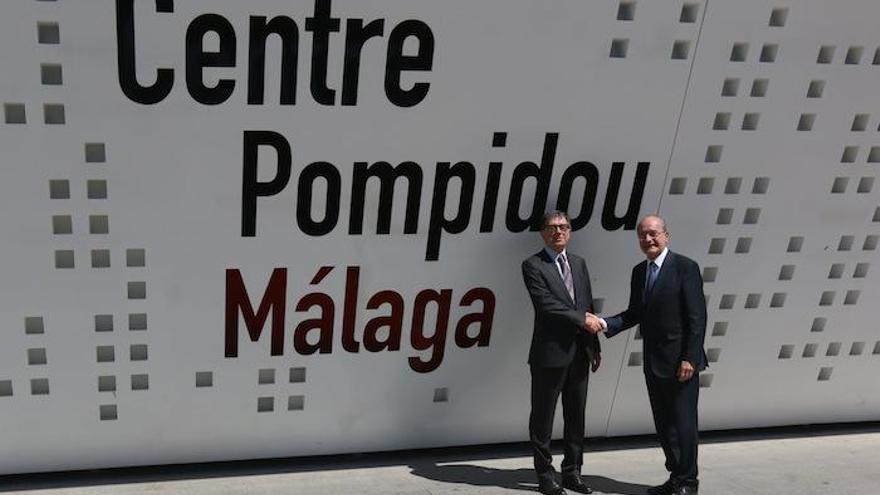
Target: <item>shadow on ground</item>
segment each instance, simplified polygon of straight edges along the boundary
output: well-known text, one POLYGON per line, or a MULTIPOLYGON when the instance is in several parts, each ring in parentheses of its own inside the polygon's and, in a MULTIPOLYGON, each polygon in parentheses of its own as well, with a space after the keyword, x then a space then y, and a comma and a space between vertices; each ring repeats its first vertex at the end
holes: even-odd
MULTIPOLYGON (((463 484, 479 487, 499 487, 514 490, 520 490, 535 492, 537 487, 534 471, 530 468, 514 469, 500 469, 468 464, 451 464, 431 462, 410 463, 411 474, 428 479, 441 482, 463 484)), ((646 485, 627 483, 600 476, 583 476, 584 481, 597 492, 608 494, 631 495, 642 495, 649 486, 646 485)))

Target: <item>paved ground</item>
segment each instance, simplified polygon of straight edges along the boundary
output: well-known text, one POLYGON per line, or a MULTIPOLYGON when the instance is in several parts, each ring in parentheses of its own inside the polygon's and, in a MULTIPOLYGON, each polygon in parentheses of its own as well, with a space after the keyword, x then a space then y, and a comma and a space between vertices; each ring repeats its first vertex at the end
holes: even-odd
MULTIPOLYGON (((442 449, 376 454, 210 464, 0 477, 0 492, 34 495, 122 495, 131 494, 206 495, 254 494, 263 495, 302 494, 312 495, 349 494, 387 495, 420 494, 426 495, 521 494, 537 493, 526 443, 450 449, 442 449)), ((880 495, 880 423, 865 424, 731 432, 704 435, 700 453, 701 493, 716 495, 749 494, 819 494, 880 495)), ((641 495, 648 486, 665 480, 661 453, 650 437, 590 440, 585 469, 586 480, 601 494, 641 495)))

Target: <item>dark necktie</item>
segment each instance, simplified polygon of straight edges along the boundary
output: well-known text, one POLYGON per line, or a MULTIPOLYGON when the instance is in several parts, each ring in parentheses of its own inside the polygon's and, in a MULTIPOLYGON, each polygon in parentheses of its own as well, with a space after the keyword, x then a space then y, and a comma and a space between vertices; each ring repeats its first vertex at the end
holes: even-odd
POLYGON ((560 268, 564 284, 571 299, 573 302, 575 300, 575 296, 572 276, 570 270, 570 268, 565 257, 561 254, 559 254, 556 259, 557 262, 560 268))
POLYGON ((653 288, 656 282, 659 271, 659 269, 656 264, 652 260, 648 264, 648 274, 646 282, 645 291, 645 300, 647 300, 650 296, 653 288))

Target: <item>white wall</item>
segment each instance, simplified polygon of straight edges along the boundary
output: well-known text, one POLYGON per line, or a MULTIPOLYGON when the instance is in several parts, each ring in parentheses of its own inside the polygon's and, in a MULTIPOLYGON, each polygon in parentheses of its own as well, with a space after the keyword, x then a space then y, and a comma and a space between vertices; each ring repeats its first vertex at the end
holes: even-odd
MULTIPOLYGON (((318 105, 309 93, 312 38, 303 28, 315 5, 309 1, 177 2, 173 13, 156 13, 152 1, 135 2, 138 79, 150 85, 159 66, 175 69, 174 88, 162 102, 146 106, 127 99, 117 80, 116 3, 18 0, 4 3, 0 17, 0 101, 5 107, 0 129, 0 384, 0 473, 366 451, 525 440, 528 411, 527 353, 532 313, 519 273, 519 262, 542 246, 536 232, 510 232, 504 225, 511 175, 520 161, 540 161, 546 132, 559 134, 547 208, 554 207, 562 174, 573 162, 590 161, 599 171, 598 193, 590 223, 573 234, 571 249, 586 257, 606 315, 626 305, 630 266, 640 260, 634 231, 603 229, 601 218, 613 162, 626 162, 618 214, 629 199, 637 162, 651 162, 639 215, 659 210, 669 221, 672 248, 697 259, 704 269, 709 313, 706 347, 717 359, 702 377, 701 428, 710 429, 880 419, 880 395, 874 378, 880 367, 880 339, 870 305, 879 299, 875 278, 880 209, 875 183, 880 162, 878 3, 865 0, 633 2, 632 20, 618 20, 619 1, 485 2, 334 1, 331 14, 342 19, 342 31, 331 36, 328 86, 337 90, 335 106, 318 105), (270 356, 268 326, 259 342, 250 343, 241 324, 238 357, 224 358, 225 270, 239 269, 255 306, 277 267, 287 268, 287 317, 283 356, 270 356), (390 235, 376 235, 378 188, 368 188, 363 236, 347 233, 354 161, 418 162, 424 177, 417 234, 403 234, 405 188, 397 186, 390 235), (211 107, 196 102, 185 89, 185 33, 192 19, 209 11, 225 17, 237 32, 237 66, 205 70, 206 80, 236 79, 235 91, 226 102, 211 107), (291 183, 276 196, 258 199, 257 236, 241 237, 243 132, 266 129, 282 134, 294 149, 291 183), (247 105, 248 17, 288 15, 300 28, 297 105, 278 104, 280 44, 269 43, 264 105, 247 105), (406 301, 400 351, 347 353, 340 342, 347 266, 360 266, 357 341, 367 320, 388 311, 365 309, 369 295, 395 289, 406 301), (408 18, 428 24, 436 41, 432 71, 405 73, 404 83, 430 82, 425 101, 406 109, 395 105, 384 94, 385 51, 392 28, 408 18), (437 261, 425 259, 437 162, 472 161, 476 171, 474 209, 463 233, 443 233, 437 261), (297 181, 306 164, 329 161, 341 172, 341 213, 336 228, 325 236, 309 237, 296 226, 297 181), (416 293, 426 289, 452 289, 451 321, 441 366, 428 373, 413 372, 406 358, 431 354, 412 349, 410 325, 416 293), (294 327, 308 315, 294 311, 299 298, 313 291, 327 293, 336 304, 332 353, 303 356, 293 350, 294 327), (364 44, 357 106, 339 105, 346 21, 384 19, 384 35, 364 44), (460 297, 475 286, 491 289, 496 302, 489 346, 461 348, 454 343, 454 323, 480 306, 459 308, 460 297), (479 232, 490 161, 503 162, 493 230, 479 232), (58 24, 59 43, 44 43, 38 41, 38 24, 58 24), (45 124, 45 105, 63 105, 63 123, 45 124), (108 233, 89 233, 90 215, 108 218, 108 233), (86 143, 104 145, 103 161, 86 161, 86 143), (613 40, 627 40, 625 57, 609 58, 613 40), (62 67, 60 85, 50 72, 41 80, 41 63, 62 67), (144 266, 127 266, 128 250, 143 250, 144 266), (835 47, 829 64, 816 63, 821 46, 835 47), (747 44, 744 61, 729 60, 735 43, 747 44), (321 266, 335 267, 322 282, 308 285, 321 266), (143 283, 145 298, 129 298, 129 283, 143 283), (211 372, 212 387, 196 387, 197 372, 211 372), (764 96, 750 96, 754 80, 767 80, 764 96), (260 370, 275 370, 274 384, 259 384, 260 370), (507 132, 506 147, 491 147, 495 132, 507 132), (306 374, 304 382, 289 383, 290 368, 306 374), (813 115, 811 129, 797 130, 803 114, 813 115), (303 410, 287 410, 291 395, 303 401, 303 410), (789 252, 792 237, 804 238, 798 252, 789 252), (447 389, 447 402, 433 402, 438 389, 447 389), (97 361, 111 346, 114 360, 97 361), (710 146, 718 162, 706 162, 710 146)), ((604 367, 591 379, 587 426, 590 437, 652 431, 634 332, 604 343, 604 367)), ((260 181, 273 177, 275 156, 261 150, 260 181)), ((458 185, 450 187, 446 215, 454 216, 458 185)), ((571 209, 579 208, 584 182, 578 181, 571 209)), ((535 186, 529 185, 521 212, 526 215, 535 186)))

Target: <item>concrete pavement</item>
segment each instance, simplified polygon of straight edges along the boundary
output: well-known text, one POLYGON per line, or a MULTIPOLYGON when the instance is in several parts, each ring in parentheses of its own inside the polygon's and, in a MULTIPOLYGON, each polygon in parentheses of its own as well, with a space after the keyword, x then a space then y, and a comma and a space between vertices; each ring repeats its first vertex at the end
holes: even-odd
MULTIPOLYGON (((288 494, 325 495, 346 493, 373 495, 472 495, 511 495, 537 493, 526 443, 386 453, 142 468, 0 477, 0 492, 33 495, 177 495, 288 494)), ((880 495, 880 423, 863 424, 803 427, 704 434, 700 452, 701 494, 723 495, 744 494, 818 494, 880 495)), ((589 440, 583 474, 598 494, 642 495, 648 486, 662 482, 666 476, 661 452, 651 437, 589 440)))

